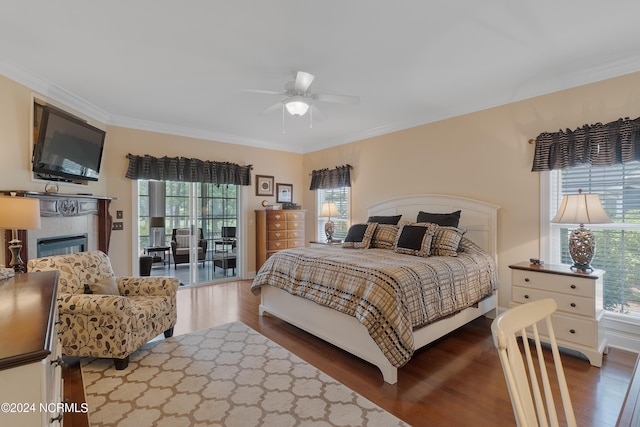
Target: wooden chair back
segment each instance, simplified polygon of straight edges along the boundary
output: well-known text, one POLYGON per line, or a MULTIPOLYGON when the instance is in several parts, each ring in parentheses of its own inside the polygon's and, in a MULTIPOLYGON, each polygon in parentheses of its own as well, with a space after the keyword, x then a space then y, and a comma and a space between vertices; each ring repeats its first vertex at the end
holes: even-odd
POLYGON ((497 349, 510 396, 515 417, 518 426, 559 426, 558 413, 550 379, 555 378, 560 395, 567 426, 576 426, 576 422, 550 316, 557 310, 557 303, 552 299, 543 299, 511 308, 497 317, 491 325, 494 342, 497 349), (540 336, 549 343, 552 359, 548 355, 549 351, 544 351, 540 336), (553 362, 547 368, 546 358, 553 362))

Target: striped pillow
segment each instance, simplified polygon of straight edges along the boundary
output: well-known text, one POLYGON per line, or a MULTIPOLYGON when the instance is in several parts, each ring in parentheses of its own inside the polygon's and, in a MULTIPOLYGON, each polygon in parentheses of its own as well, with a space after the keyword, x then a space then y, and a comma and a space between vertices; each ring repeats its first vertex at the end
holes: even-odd
POLYGON ((431 256, 450 256, 455 257, 457 256, 458 248, 463 236, 466 232, 465 230, 450 226, 440 226, 435 232, 431 245, 431 256))
POLYGON ((373 248, 389 249, 393 249, 395 243, 399 228, 397 226, 388 224, 378 224, 373 235, 371 246, 373 248))

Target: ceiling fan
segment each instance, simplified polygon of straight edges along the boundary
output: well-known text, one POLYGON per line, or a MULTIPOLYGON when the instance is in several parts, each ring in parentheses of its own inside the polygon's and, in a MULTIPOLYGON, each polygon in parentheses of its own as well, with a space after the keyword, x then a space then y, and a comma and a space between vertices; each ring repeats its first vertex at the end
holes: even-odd
POLYGON ((284 114, 285 110, 293 116, 302 116, 306 114, 314 104, 314 102, 325 102, 349 104, 357 104, 361 101, 358 96, 344 95, 316 94, 308 91, 315 78, 313 74, 299 70, 295 75, 295 80, 285 84, 284 91, 254 90, 248 90, 252 92, 274 95, 286 96, 285 98, 269 107, 263 113, 269 113, 282 108, 284 114))

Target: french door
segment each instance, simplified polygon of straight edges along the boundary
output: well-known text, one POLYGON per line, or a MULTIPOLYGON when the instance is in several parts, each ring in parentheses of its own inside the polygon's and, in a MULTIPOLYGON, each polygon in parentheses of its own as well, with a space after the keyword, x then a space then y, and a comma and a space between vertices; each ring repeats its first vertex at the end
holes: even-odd
POLYGON ((164 259, 159 259, 156 255, 149 275, 178 277, 183 285, 194 285, 236 277, 241 263, 238 230, 239 195, 240 187, 235 185, 218 185, 206 183, 192 183, 161 181, 142 181, 138 181, 139 243, 142 255, 146 255, 150 252, 160 253, 165 247, 164 259))

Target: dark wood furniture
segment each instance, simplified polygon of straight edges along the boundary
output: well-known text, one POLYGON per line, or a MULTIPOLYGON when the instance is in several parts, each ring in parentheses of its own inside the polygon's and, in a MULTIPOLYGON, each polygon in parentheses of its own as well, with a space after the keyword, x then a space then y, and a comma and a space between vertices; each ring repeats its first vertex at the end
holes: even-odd
POLYGON ((167 246, 154 246, 152 247, 144 247, 145 254, 152 256, 152 261, 153 263, 162 261, 164 267, 166 265, 171 247, 167 246), (157 255, 158 253, 162 253, 162 259, 157 255))
POLYGON ((304 241, 305 229, 305 210, 256 210, 256 271, 260 268, 267 258, 278 251, 291 248, 303 247, 305 245, 304 241))
POLYGON ((33 404, 36 410, 20 411, 18 406, 14 412, 4 410, 0 412, 0 425, 41 426, 59 425, 63 415, 57 405, 63 400, 60 346, 55 326, 57 318, 57 271, 46 272, 17 274, 14 278, 0 280, 0 304, 2 308, 0 318, 0 385, 0 401, 12 404, 33 404), (46 410, 41 410, 42 403, 46 410))

